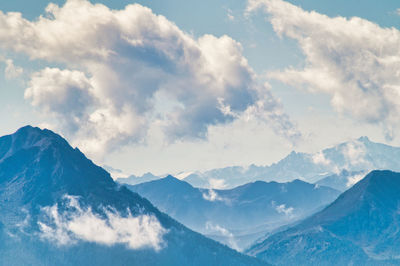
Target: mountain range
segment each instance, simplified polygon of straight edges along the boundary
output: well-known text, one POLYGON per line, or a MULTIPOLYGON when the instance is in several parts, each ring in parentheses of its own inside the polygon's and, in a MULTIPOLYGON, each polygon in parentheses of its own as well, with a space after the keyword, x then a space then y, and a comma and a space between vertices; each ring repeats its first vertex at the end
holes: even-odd
MULTIPOLYGON (((400 166, 397 159, 400 158, 400 148, 374 142, 365 137, 360 137, 359 139, 348 141, 312 154, 310 153, 292 152, 287 156, 278 162, 267 166, 261 166, 251 165, 246 167, 240 166, 225 167, 202 172, 198 171, 186 174, 180 173, 181 178, 195 187, 202 187, 222 189, 234 188, 234 187, 259 180, 269 182, 269 181, 286 182, 298 179, 313 183, 330 176, 330 181, 324 184, 343 191, 349 188, 354 184, 366 173, 372 170, 381 169, 400 171, 400 166), (339 177, 335 180, 334 181, 334 177, 339 177)), ((139 177, 133 176, 129 179, 117 179, 121 183, 136 184, 150 181, 156 179, 154 175, 147 174, 143 177, 139 177)))
POLYGON ((306 217, 321 209, 336 199, 340 192, 331 188, 307 183, 299 180, 283 183, 258 181, 227 190, 199 189, 183 181, 168 175, 168 177, 153 181, 132 186, 128 185, 129 189, 148 199, 160 210, 167 213, 190 228, 207 236, 228 245, 233 248, 240 250, 245 248, 257 239, 284 225, 289 224, 306 217))
POLYGON ((63 138, 51 131, 27 126, 12 134, 0 138, 0 256, 2 265, 265 265, 266 263, 242 254, 192 231, 157 209, 147 200, 123 186, 117 185, 105 170, 97 166, 76 148, 72 148, 63 138))
MULTIPOLYGON (((12 134, 0 138, 0 265, 271 265, 400 265, 400 173, 387 170, 375 170, 363 177, 365 168, 378 166, 396 168, 397 148, 374 143, 364 138, 357 140, 357 145, 365 145, 362 153, 353 147, 347 158, 354 158, 353 165, 348 164, 340 171, 325 176, 314 184, 296 180, 284 183, 256 181, 230 189, 197 188, 185 181, 169 176, 165 178, 127 187, 114 182, 109 173, 89 160, 79 149, 71 147, 65 139, 51 131, 27 126, 12 134), (244 255, 238 252, 254 240, 244 255), (323 185, 336 186, 338 191, 323 185), (230 245, 233 249, 216 241, 230 245)), ((313 158, 313 162, 340 162, 337 151, 345 149, 349 144, 326 150, 313 158)), ((293 154, 301 163, 306 157, 300 154, 293 154)), ((288 170, 293 167, 288 159, 285 164, 288 170)))
POLYGON ((400 174, 390 171, 372 171, 363 179, 340 196, 331 204, 323 210, 306 219, 294 226, 270 236, 254 245, 248 250, 248 254, 255 256, 276 265, 400 265, 400 174))

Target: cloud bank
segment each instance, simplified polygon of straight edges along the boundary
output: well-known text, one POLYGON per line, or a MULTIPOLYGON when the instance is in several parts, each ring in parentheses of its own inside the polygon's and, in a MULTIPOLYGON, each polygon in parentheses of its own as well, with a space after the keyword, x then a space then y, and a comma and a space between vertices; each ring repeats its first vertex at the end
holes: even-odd
POLYGON ((150 9, 137 4, 128 5, 122 10, 112 10, 101 4, 93 4, 86 0, 67 0, 64 6, 50 4, 46 9, 46 14, 34 21, 25 20, 20 13, 0 13, 0 49, 26 54, 33 60, 43 60, 59 66, 40 70, 32 75, 25 97, 33 105, 51 116, 59 128, 86 152, 100 154, 132 141, 143 142, 150 127, 159 127, 168 141, 187 139, 206 138, 209 126, 228 123, 241 117, 256 118, 268 123, 275 132, 294 142, 301 136, 284 111, 280 103, 271 93, 268 85, 258 83, 256 75, 242 54, 241 44, 226 36, 216 37, 209 34, 197 38, 184 32, 164 17, 153 13, 150 9))
POLYGON ((155 217, 146 215, 134 217, 130 215, 123 217, 116 212, 112 211, 105 211, 105 217, 102 217, 97 214, 93 213, 91 209, 82 209, 76 197, 66 196, 67 205, 67 210, 61 212, 58 205, 51 206, 43 208, 43 210, 46 220, 38 222, 40 229, 40 237, 41 239, 53 242, 59 245, 70 245, 75 244, 80 240, 110 246, 117 244, 125 244, 128 248, 132 249, 151 248, 157 251, 164 246, 163 235, 167 232, 155 217))
POLYGON ((281 0, 248 0, 248 12, 260 9, 269 14, 272 25, 277 34, 297 40, 306 58, 304 69, 289 68, 281 72, 270 73, 270 77, 294 86, 304 86, 312 92, 321 92, 330 95, 332 105, 336 111, 350 115, 359 121, 380 125, 388 139, 392 139, 400 123, 398 117, 400 107, 400 31, 394 28, 383 28, 372 22, 356 17, 350 18, 338 17, 332 18, 314 11, 308 12, 296 6, 281 0))

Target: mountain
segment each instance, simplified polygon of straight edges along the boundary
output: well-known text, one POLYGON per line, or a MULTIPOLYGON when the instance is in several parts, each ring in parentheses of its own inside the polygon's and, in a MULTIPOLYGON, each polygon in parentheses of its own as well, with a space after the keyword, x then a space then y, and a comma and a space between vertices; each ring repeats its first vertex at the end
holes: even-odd
POLYGON ((16 133, 0 138, 0 256, 2 265, 223 265, 264 265, 256 259, 246 256, 190 230, 157 209, 147 200, 114 182, 107 172, 90 161, 77 148, 73 149, 63 138, 51 131, 28 126, 20 129, 16 133))
POLYGON ((310 215, 335 200, 340 192, 331 188, 311 184, 298 180, 286 183, 268 182, 258 181, 228 190, 217 190, 196 188, 184 181, 169 176, 162 179, 128 187, 131 190, 148 199, 157 207, 190 228, 228 245, 233 248, 241 250, 260 237, 283 225, 291 223, 310 215))
POLYGON ((259 180, 266 181, 274 181, 285 182, 298 179, 313 183, 325 177, 336 175, 344 170, 351 172, 368 172, 375 169, 387 169, 395 171, 400 171, 400 165, 398 161, 400 157, 400 148, 373 142, 366 137, 362 137, 358 139, 346 142, 340 144, 313 154, 306 153, 292 152, 283 159, 278 162, 268 166, 261 166, 251 165, 247 167, 235 166, 210 170, 203 172, 195 172, 187 176, 184 180, 196 187, 227 188, 232 188, 239 185, 259 180))
POLYGON ((129 177, 123 178, 117 178, 116 181, 117 182, 121 184, 134 185, 151 181, 156 180, 161 178, 158 176, 156 176, 149 172, 150 173, 145 173, 144 175, 140 176, 130 175, 129 177))
POLYGON ((334 174, 323 178, 314 183, 318 185, 330 187, 340 191, 343 192, 350 188, 351 187, 360 180, 368 173, 364 171, 356 171, 350 172, 346 170, 342 170, 339 174, 334 174))
POLYGON ((366 177, 344 193, 335 201, 323 210, 288 229, 277 233, 256 244, 249 249, 248 253, 276 265, 400 265, 400 259, 400 174, 390 171, 381 171, 370 172, 366 177))
MULTIPOLYGON (((359 139, 348 141, 312 154, 310 153, 292 152, 284 158, 276 163, 265 166, 250 165, 245 167, 241 166, 233 166, 205 171, 199 171, 186 173, 181 173, 179 179, 182 179, 195 187, 204 187, 218 189, 228 189, 259 180, 268 182, 271 181, 286 182, 299 179, 312 183, 316 183, 322 179, 329 177, 323 184, 342 191, 349 188, 359 178, 361 173, 366 173, 375 169, 386 169, 396 171, 400 171, 400 166, 397 162, 400 157, 400 148, 373 142, 366 137, 360 137, 359 139), (342 175, 342 172, 351 173, 342 175)), ((133 185, 163 178, 149 173, 148 173, 140 177, 133 175, 129 178, 120 178, 116 180, 121 183, 133 185)))

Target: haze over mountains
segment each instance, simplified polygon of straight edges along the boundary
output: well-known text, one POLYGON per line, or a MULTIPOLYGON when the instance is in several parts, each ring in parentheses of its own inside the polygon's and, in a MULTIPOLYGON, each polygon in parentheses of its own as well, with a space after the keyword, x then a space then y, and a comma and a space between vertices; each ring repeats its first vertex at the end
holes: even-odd
MULTIPOLYGON (((186 175, 181 175, 181 178, 195 187, 220 188, 228 189, 251 182, 260 180, 266 182, 270 181, 285 182, 300 179, 312 183, 317 182, 326 177, 337 175, 339 178, 336 180, 327 181, 323 184, 329 186, 331 181, 333 188, 343 191, 349 188, 362 178, 365 174, 371 170, 378 169, 387 169, 395 171, 400 171, 400 166, 397 159, 400 158, 400 148, 373 142, 366 137, 362 137, 358 139, 342 143, 333 147, 325 149, 314 154, 293 152, 280 161, 269 166, 261 166, 251 165, 247 167, 235 166, 210 170, 210 171, 190 173, 186 175)), ((154 176, 147 174, 144 178, 132 176, 130 179, 118 179, 119 183, 136 184, 156 179, 154 176)))
MULTIPOLYGON (((4 265, 223 265, 334 265, 396 265, 400 263, 400 211, 400 174, 390 171, 373 171, 337 198, 340 192, 320 184, 343 179, 348 181, 349 176, 362 175, 363 171, 342 172, 335 176, 329 176, 314 184, 298 180, 284 183, 258 181, 227 190, 196 188, 186 182, 171 176, 126 188, 115 183, 107 172, 90 161, 77 148, 73 149, 64 139, 51 131, 28 126, 0 139, 0 256, 4 265), (257 240, 246 252, 256 259, 239 253, 187 228, 180 222, 197 231, 239 250, 257 240), (147 198, 168 215, 160 211, 142 196, 147 198)), ((390 151, 395 148, 385 147, 390 151)))
POLYGON ((311 184, 298 180, 286 183, 272 182, 268 183, 261 181, 251 183, 228 190, 198 189, 186 182, 168 175, 168 177, 134 186, 127 186, 133 191, 148 199, 157 207, 190 228, 205 235, 228 245, 233 248, 241 250, 248 247, 255 240, 278 228, 308 216, 335 200, 340 193, 339 191, 326 187, 311 184))
POLYGON ((399 225, 400 219, 400 174, 389 171, 373 171, 361 181, 344 193, 328 207, 293 227, 273 235, 249 249, 248 253, 276 265, 400 265, 400 229, 399 225))
POLYGON ((28 126, 20 129, 14 134, 0 138, 0 256, 2 265, 265 265, 258 260, 239 253, 188 229, 157 209, 147 200, 114 182, 108 173, 88 160, 78 149, 74 149, 62 138, 51 131, 28 126))

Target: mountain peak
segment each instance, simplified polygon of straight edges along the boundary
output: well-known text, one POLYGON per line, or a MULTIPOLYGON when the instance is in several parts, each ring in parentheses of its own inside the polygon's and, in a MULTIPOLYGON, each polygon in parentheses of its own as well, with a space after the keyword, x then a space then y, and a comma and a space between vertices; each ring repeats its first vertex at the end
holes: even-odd
POLYGON ((364 143, 371 142, 367 136, 360 136, 362 137, 358 138, 358 142, 359 141, 364 143))
POLYGON ((66 194, 83 195, 88 192, 87 187, 102 189, 115 189, 116 185, 113 182, 109 174, 103 169, 95 165, 88 159, 77 149, 73 149, 66 140, 59 135, 50 130, 30 126, 26 126, 18 130, 13 134, 5 136, 0 138, 0 172, 8 173, 0 177, 0 184, 17 195, 21 194, 21 188, 17 186, 20 183, 24 191, 24 196, 31 201, 35 199, 42 203, 48 202, 51 197, 42 191, 50 191, 54 194, 66 194))
POLYGON ((400 174, 389 170, 373 170, 360 181, 351 188, 342 194, 339 198, 323 211, 315 216, 319 218, 319 221, 323 221, 339 219, 345 214, 347 215, 354 212, 357 212, 361 206, 380 206, 381 210, 389 208, 390 209, 397 209, 397 200, 400 194, 400 174))
POLYGON ((341 195, 331 204, 324 209, 299 223, 283 231, 269 236, 263 241, 253 246, 249 253, 270 262, 282 265, 303 264, 309 264, 310 258, 314 259, 312 265, 332 265, 336 264, 345 265, 355 264, 360 265, 398 265, 400 261, 389 261, 394 258, 399 258, 400 250, 396 244, 400 236, 398 229, 398 222, 400 193, 400 173, 386 170, 376 170, 371 172, 362 180, 341 195), (323 252, 314 252, 324 246, 323 252), (337 256, 339 251, 342 256, 337 256), (389 260, 387 264, 385 260, 389 260))
POLYGON ((64 146, 69 146, 66 140, 59 135, 50 130, 46 129, 41 129, 38 127, 33 127, 29 125, 21 128, 17 130, 14 134, 2 137, 0 140, 5 139, 11 139, 11 146, 15 149, 27 148, 35 146, 47 146, 50 144, 58 143, 64 146))
POLYGON ((161 179, 165 181, 165 182, 174 183, 187 183, 171 175, 168 175, 165 177, 161 179))
POLYGON ((0 161, 14 154, 19 151, 29 149, 35 147, 39 147, 40 151, 52 145, 56 144, 60 147, 70 147, 66 140, 65 140, 60 136, 49 130, 45 129, 41 129, 37 127, 26 126, 19 129, 13 134, 0 137, 0 161))

